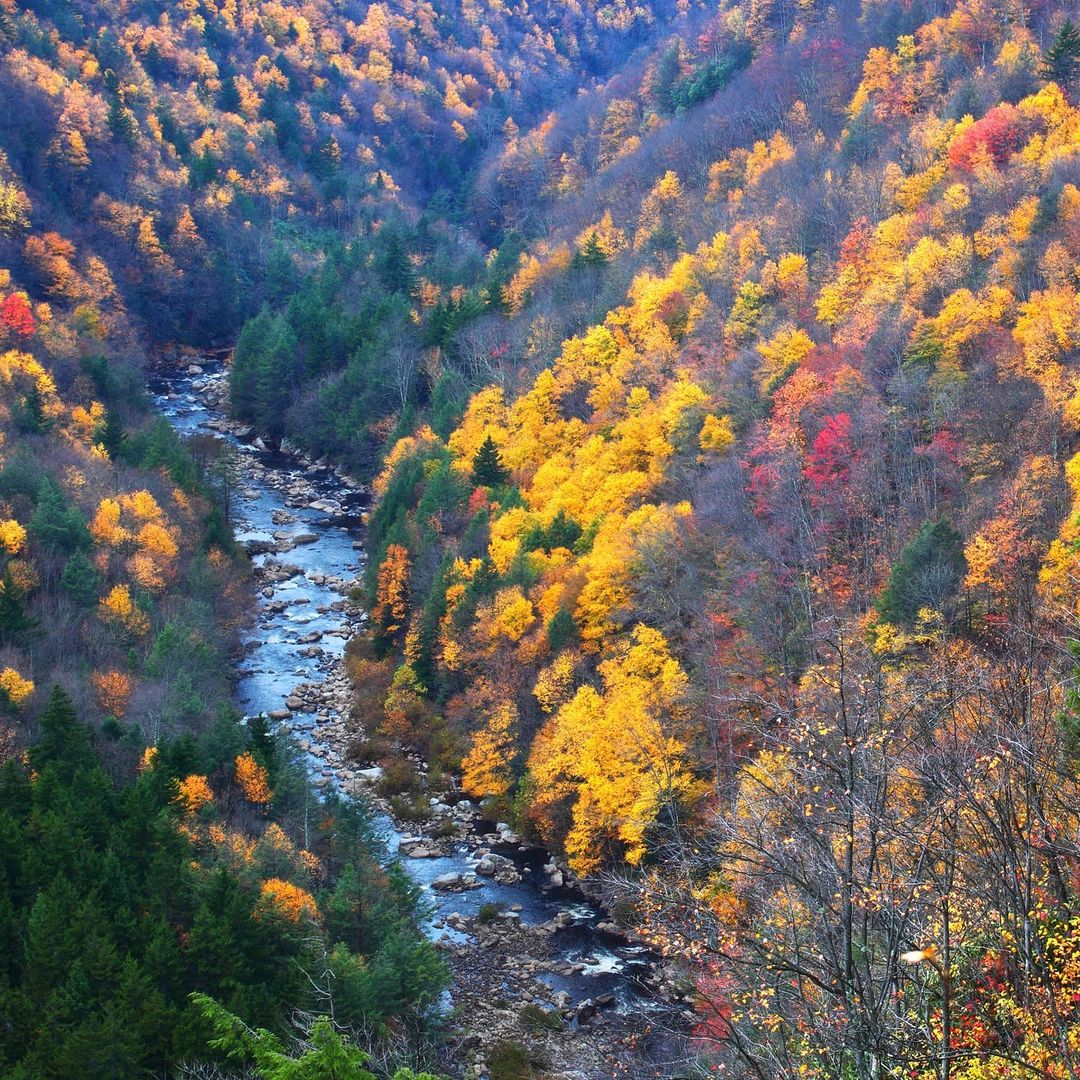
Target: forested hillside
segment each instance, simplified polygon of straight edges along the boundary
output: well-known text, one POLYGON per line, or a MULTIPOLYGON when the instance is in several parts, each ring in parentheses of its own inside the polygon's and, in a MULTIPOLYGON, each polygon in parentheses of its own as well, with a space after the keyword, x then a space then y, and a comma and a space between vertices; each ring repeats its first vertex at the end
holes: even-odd
MULTIPOLYGON (((617 917, 678 963, 695 1006, 695 1038, 672 1076, 1003 1078, 1074 1076, 1080 1065, 1080 669, 1080 29, 1080 13, 1044 0, 734 0, 631 5, 209 0, 14 4, 0 2, 0 572, 1 830, 0 1067, 12 1076, 149 1075, 242 1050, 263 1076, 289 1075, 280 1038, 320 1013, 316 966, 345 988, 335 1027, 366 1038, 377 1071, 423 1064, 444 969, 417 930, 417 897, 350 809, 333 803, 309 837, 310 794, 285 744, 232 716, 228 656, 252 589, 227 516, 228 463, 187 447, 146 409, 142 371, 230 347, 229 409, 270 444, 332 462, 374 488, 367 530, 369 630, 347 652, 360 734, 352 753, 417 815, 451 784, 606 888, 617 917)), ((327 1024, 306 1025, 309 1054, 350 1054, 327 1024)))
POLYGON ((697 960, 703 1058, 747 1075, 1069 1076, 1075 1035, 1076 722, 1069 640, 1077 615, 1077 180, 1077 32, 1058 10, 1000 3, 828 10, 738 6, 560 119, 515 137, 477 180, 490 202, 479 229, 540 228, 490 310, 440 343, 442 370, 482 369, 459 421, 438 408, 387 456, 371 531, 374 636, 357 681, 366 712, 391 736, 419 745, 585 873, 617 872, 653 939, 697 960), (696 109, 676 96, 712 49, 725 63, 721 89, 696 109), (529 189, 515 173, 528 153, 545 156, 548 184, 529 189))

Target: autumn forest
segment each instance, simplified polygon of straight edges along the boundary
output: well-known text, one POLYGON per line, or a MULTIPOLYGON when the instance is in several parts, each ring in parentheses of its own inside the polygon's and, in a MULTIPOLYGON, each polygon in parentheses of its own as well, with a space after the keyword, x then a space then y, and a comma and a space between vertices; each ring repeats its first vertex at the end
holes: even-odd
POLYGON ((0 0, 0 1077, 12 1079, 687 1080, 1065 1080, 1080 1077, 1080 8, 1047 0, 96 0, 0 0), (349 552, 348 573, 325 568, 336 543, 349 552), (247 692, 293 673, 265 702, 247 692))

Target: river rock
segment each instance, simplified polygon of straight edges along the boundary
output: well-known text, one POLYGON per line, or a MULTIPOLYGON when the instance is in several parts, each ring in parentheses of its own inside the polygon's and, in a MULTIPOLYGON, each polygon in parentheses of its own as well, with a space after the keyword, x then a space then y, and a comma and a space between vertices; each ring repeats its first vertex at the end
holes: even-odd
POLYGON ((473 874, 464 874, 456 872, 452 872, 438 876, 432 882, 432 888, 438 891, 462 891, 480 888, 482 884, 473 874))
POLYGON ((597 932, 625 940, 626 936, 623 930, 616 924, 610 921, 601 921, 596 924, 595 929, 597 932))
POLYGON ((496 823, 496 832, 499 836, 500 841, 507 844, 518 844, 520 839, 507 823, 503 822, 496 823))
POLYGON ((399 843, 399 849, 406 857, 420 859, 438 857, 440 853, 435 845, 430 842, 427 837, 403 837, 399 843))

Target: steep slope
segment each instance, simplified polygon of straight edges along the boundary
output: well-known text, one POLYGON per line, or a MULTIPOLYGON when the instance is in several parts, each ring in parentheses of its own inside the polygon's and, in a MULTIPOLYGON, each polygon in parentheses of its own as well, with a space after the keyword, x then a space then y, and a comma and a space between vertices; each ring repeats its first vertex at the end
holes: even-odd
MULTIPOLYGON (((460 423, 400 440, 386 461, 370 535, 381 562, 370 578, 376 628, 357 680, 363 709, 386 731, 462 768, 465 787, 563 851, 582 872, 628 863, 645 924, 680 955, 700 956, 706 1040, 720 1042, 728 1062, 778 1075, 873 1075, 870 1058, 898 1067, 943 1052, 972 1077, 986 1060, 1050 1068, 1075 1021, 1052 1007, 1072 986, 1075 783, 1070 661, 1062 645, 1076 618, 1077 181, 1076 34, 1056 13, 960 3, 935 15, 868 5, 854 27, 828 11, 769 17, 752 64, 699 112, 666 120, 654 92, 670 50, 660 55, 644 96, 626 86, 594 116, 635 122, 622 157, 563 163, 571 181, 544 204, 551 235, 524 254, 502 297, 508 314, 472 327, 450 345, 487 344, 489 387, 472 394, 460 423), (932 996, 942 963, 964 988, 962 1003, 932 996), (889 45, 853 52, 888 28, 889 45), (898 955, 911 945, 913 972, 901 974, 898 955)), ((722 22, 732 48, 754 14, 733 9, 722 22)), ((529 146, 561 154, 544 128, 529 146)), ((584 146, 604 125, 579 121, 584 146)))
POLYGON ((29 225, 41 241, 27 250, 25 234, 17 237, 39 287, 96 310, 122 300, 153 341, 228 339, 238 319, 285 292, 292 277, 289 240, 320 226, 363 231, 399 206, 436 200, 443 214, 454 209, 480 152, 508 118, 527 125, 591 77, 602 75, 677 13, 673 3, 631 10, 620 4, 509 10, 498 4, 433 5, 413 2, 377 4, 191 2, 170 11, 153 4, 87 3, 6 4, 0 28, 4 48, 0 78, 5 104, 0 144, 30 201, 29 211, 3 230, 13 239, 29 225), (84 245, 103 263, 89 281, 55 272, 60 241, 84 245))

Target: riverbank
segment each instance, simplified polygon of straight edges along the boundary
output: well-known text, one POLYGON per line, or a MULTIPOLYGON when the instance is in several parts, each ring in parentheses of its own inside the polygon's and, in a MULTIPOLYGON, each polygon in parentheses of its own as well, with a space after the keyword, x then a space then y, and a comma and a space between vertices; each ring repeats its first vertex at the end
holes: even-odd
POLYGON ((225 415, 227 387, 222 370, 200 364, 184 365, 158 384, 158 408, 185 434, 212 432, 230 441, 239 450, 235 518, 237 538, 251 554, 260 605, 238 676, 237 700, 248 714, 267 713, 305 756, 315 785, 331 785, 378 808, 391 850, 399 852, 409 873, 431 899, 431 932, 454 976, 451 1044, 462 1076, 485 1076, 502 1046, 520 1046, 553 1077, 653 1076, 684 1035, 691 1020, 676 979, 648 950, 621 934, 565 867, 517 838, 506 824, 492 823, 450 783, 426 785, 426 764, 413 754, 406 755, 427 789, 423 815, 399 816, 379 766, 361 757, 368 734, 355 714, 344 659, 345 642, 365 627, 366 615, 354 597, 364 560, 362 532, 367 496, 359 485, 320 462, 266 448, 252 430, 225 415))

